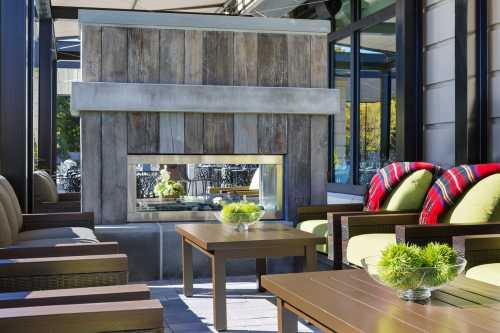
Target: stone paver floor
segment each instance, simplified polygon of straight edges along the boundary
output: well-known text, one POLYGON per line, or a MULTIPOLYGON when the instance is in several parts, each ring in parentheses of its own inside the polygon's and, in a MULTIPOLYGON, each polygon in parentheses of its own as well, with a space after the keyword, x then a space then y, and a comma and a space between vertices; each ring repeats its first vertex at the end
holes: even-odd
MULTIPOLYGON (((160 300, 165 308, 164 316, 168 333, 191 333, 216 332, 213 326, 212 291, 211 280, 195 280, 193 297, 189 298, 183 297, 182 282, 178 281, 158 281, 150 283, 152 296, 160 300)), ((259 293, 256 289, 255 277, 228 277, 227 287, 228 332, 277 332, 277 312, 273 295, 266 293, 259 293)), ((320 332, 302 321, 299 325, 299 332, 320 332)))

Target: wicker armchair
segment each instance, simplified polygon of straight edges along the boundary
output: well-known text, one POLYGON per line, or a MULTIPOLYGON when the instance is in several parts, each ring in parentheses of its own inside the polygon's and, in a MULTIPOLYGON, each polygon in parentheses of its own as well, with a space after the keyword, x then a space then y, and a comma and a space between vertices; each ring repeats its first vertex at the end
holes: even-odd
POLYGON ((34 212, 40 213, 71 212, 80 212, 81 208, 81 204, 80 203, 81 197, 80 193, 58 193, 56 183, 48 173, 41 170, 33 172, 34 194, 34 212))

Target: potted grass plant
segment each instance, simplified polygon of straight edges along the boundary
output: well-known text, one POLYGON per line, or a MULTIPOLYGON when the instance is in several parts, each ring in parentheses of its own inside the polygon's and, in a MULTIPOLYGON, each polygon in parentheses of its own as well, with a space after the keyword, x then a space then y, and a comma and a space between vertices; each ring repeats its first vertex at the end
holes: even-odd
POLYGON ((215 213, 216 218, 222 223, 232 225, 236 231, 248 231, 250 225, 257 223, 261 219, 264 214, 264 211, 262 207, 252 202, 242 201, 238 202, 228 203, 223 203, 223 207, 221 211, 215 213))
POLYGON ((398 291, 399 297, 405 300, 416 301, 429 299, 431 295, 431 291, 442 287, 456 278, 464 269, 466 264, 466 260, 458 256, 456 252, 446 244, 431 243, 424 247, 419 247, 415 245, 401 244, 394 244, 389 246, 383 250, 380 256, 369 257, 362 260, 363 267, 373 279, 382 284, 398 291))

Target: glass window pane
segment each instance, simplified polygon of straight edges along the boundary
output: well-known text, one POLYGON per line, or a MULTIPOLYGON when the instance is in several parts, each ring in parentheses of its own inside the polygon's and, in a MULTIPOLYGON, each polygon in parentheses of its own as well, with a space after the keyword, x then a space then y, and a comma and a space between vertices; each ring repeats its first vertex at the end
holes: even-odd
POLYGON ((351 174, 350 141, 350 93, 351 81, 350 77, 351 73, 350 69, 351 63, 351 42, 350 37, 337 42, 334 46, 334 55, 335 57, 333 73, 334 77, 333 83, 334 87, 340 91, 341 107, 341 111, 334 116, 333 152, 333 171, 336 183, 349 183, 351 174))
POLYGON ((340 7, 337 13, 334 18, 334 22, 335 26, 334 31, 338 31, 343 29, 345 27, 351 23, 351 0, 342 0, 340 7))
POLYGON ((377 169, 395 159, 396 117, 396 73, 395 61, 396 47, 395 24, 393 19, 369 27, 360 33, 360 93, 359 122, 360 134, 359 140, 360 150, 360 184, 368 184, 377 169))
POLYGON ((361 3, 361 16, 364 17, 372 14, 385 8, 390 5, 394 4, 396 0, 362 0, 361 3))

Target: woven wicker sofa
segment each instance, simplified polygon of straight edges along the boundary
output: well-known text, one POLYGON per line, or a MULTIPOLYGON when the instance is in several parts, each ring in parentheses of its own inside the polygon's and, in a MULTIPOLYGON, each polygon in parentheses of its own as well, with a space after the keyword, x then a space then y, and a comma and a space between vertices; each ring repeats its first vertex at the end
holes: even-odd
POLYGON ((12 187, 4 177, 0 176, 0 291, 19 291, 121 284, 128 283, 128 261, 126 255, 119 254, 118 244, 114 242, 103 243, 98 241, 93 231, 93 213, 68 213, 23 215, 12 187))
POLYGON ((34 212, 40 213, 61 212, 80 212, 81 208, 80 199, 81 201, 81 196, 79 192, 69 193, 58 193, 56 183, 46 171, 38 170, 33 173, 34 195, 34 212))
POLYGON ((150 300, 150 289, 143 284, 102 287, 69 289, 29 292, 4 293, 0 294, 0 326, 3 332, 117 332, 133 332, 156 333, 163 332, 163 310, 158 301, 150 300))

